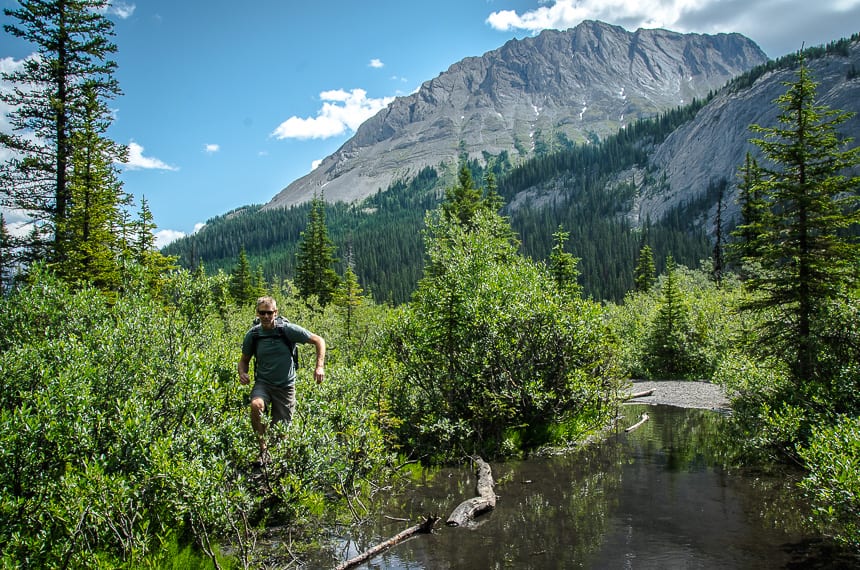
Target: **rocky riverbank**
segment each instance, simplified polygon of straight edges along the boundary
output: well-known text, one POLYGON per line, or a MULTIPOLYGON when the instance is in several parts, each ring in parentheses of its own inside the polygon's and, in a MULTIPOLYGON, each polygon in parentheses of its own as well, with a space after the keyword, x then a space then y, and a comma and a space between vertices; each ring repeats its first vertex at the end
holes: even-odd
POLYGON ((730 410, 730 402, 723 387, 709 382, 697 381, 641 380, 634 380, 631 385, 630 392, 632 394, 644 392, 653 389, 654 391, 651 395, 635 398, 627 401, 630 403, 659 404, 690 408, 711 409, 717 411, 726 412, 730 410))

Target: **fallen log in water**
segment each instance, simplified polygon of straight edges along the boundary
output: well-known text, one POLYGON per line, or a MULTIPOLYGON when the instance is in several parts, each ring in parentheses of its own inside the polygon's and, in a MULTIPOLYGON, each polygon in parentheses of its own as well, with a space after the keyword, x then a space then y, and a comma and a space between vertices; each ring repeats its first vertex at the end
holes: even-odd
POLYGON ((625 433, 628 433, 638 428, 639 427, 647 421, 648 421, 649 417, 647 413, 643 413, 639 422, 625 429, 625 433))
POLYGON ((354 567, 372 558, 383 551, 408 538, 416 534, 431 532, 439 517, 428 515, 426 520, 403 531, 391 538, 375 546, 337 566, 335 570, 346 570, 354 567))
POLYGON ((493 489, 494 483, 490 466, 479 457, 475 457, 477 478, 476 491, 479 495, 467 500, 458 505, 447 519, 446 524, 449 526, 460 526, 472 520, 478 515, 488 511, 494 509, 496 501, 496 496, 493 489))

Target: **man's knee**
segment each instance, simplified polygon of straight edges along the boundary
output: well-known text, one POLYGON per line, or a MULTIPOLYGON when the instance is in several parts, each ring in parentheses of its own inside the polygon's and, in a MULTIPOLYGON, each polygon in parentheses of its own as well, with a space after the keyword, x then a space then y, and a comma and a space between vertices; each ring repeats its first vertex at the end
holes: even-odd
POLYGON ((257 397, 252 399, 250 404, 252 412, 256 414, 261 414, 265 409, 265 401, 261 398, 257 397))

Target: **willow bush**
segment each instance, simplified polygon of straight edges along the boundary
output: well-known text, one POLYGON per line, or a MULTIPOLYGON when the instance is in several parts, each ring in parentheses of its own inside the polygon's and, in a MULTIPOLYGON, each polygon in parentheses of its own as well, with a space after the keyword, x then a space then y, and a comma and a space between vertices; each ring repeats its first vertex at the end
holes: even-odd
MULTIPOLYGON (((293 523, 332 512, 365 487, 387 462, 373 413, 364 409, 365 380, 362 373, 345 370, 337 364, 339 339, 334 334, 327 383, 314 387, 309 357, 300 373, 298 419, 274 451, 283 463, 272 470, 266 483, 249 475, 258 449, 248 418, 246 398, 250 389, 237 381, 236 366, 242 337, 252 321, 253 307, 234 310, 225 302, 226 276, 203 278, 181 271, 168 278, 156 299, 132 266, 122 292, 109 298, 95 289, 73 290, 46 271, 34 267, 28 283, 0 301, 0 514, 0 565, 7 567, 139 567, 158 559, 165 544, 192 545, 215 562, 227 544, 237 563, 249 568, 260 564, 255 540, 260 527, 274 517, 293 523)), ((294 320, 325 336, 337 326, 337 315, 291 301, 284 304, 294 320)))
POLYGON ((401 309, 392 321, 388 345, 399 367, 389 392, 392 418, 397 422, 397 437, 404 450, 432 461, 454 459, 473 452, 505 456, 549 441, 557 424, 599 423, 615 387, 614 350, 597 304, 566 294, 557 286, 546 266, 519 256, 503 219, 493 214, 477 214, 468 228, 437 217, 428 217, 429 269, 410 305, 401 309))

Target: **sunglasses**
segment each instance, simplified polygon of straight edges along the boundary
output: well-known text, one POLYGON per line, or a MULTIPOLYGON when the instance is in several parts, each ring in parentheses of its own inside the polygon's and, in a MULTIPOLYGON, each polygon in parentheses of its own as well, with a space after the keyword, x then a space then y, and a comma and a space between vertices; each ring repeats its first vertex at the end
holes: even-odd
POLYGON ((270 311, 262 310, 258 310, 257 313, 262 316, 269 316, 273 315, 276 311, 270 311))

